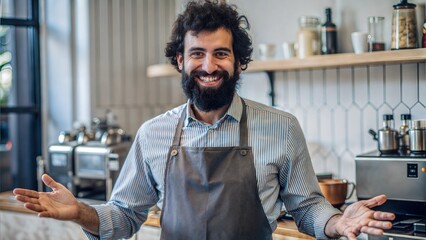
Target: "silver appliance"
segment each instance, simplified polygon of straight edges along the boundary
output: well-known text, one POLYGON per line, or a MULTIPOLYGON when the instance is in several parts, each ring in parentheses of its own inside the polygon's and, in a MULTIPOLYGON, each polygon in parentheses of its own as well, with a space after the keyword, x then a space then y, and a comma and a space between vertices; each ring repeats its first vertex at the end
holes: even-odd
POLYGON ((378 151, 368 153, 355 156, 356 170, 357 196, 359 200, 368 199, 383 194, 387 195, 388 201, 384 204, 375 208, 376 210, 392 212, 396 214, 396 218, 393 222, 393 229, 385 231, 384 236, 380 237, 368 236, 368 239, 426 239, 426 233, 424 230, 424 226, 426 219, 426 154, 413 154, 407 153, 383 154, 378 151))
MULTIPOLYGON (((48 156, 46 160, 38 161, 38 171, 40 175, 45 171, 57 181, 68 188, 76 197, 91 200, 99 200, 104 201, 109 199, 114 184, 119 174, 119 172, 126 158, 131 145, 131 137, 127 134, 117 125, 108 124, 105 120, 94 118, 90 131, 83 126, 80 126, 71 132, 61 132, 58 138, 58 142, 48 147, 48 156)), ((39 189, 46 191, 50 191, 50 189, 43 186, 41 179, 39 179, 39 189)))
POLYGON ((79 144, 75 141, 53 144, 48 147, 48 159, 46 163, 46 172, 54 179, 58 182, 65 186, 74 194, 76 194, 76 187, 73 180, 74 176, 74 157, 75 149, 79 144))
POLYGON ((80 186, 84 185, 85 189, 81 188, 76 197, 87 198, 94 198, 94 195, 98 195, 97 199, 104 200, 108 200, 110 196, 113 186, 118 178, 119 172, 123 165, 131 145, 131 141, 125 141, 112 145, 108 145, 98 142, 93 141, 83 145, 77 146, 75 150, 75 174, 76 180, 80 186))

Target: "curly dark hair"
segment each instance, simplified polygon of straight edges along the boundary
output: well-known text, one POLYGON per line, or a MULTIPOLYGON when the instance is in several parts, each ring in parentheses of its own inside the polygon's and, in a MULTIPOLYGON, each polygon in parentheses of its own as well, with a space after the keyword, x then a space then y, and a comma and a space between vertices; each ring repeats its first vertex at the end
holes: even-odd
POLYGON ((252 61, 251 56, 253 50, 252 46, 252 42, 246 30, 250 28, 247 18, 243 15, 239 16, 235 5, 230 5, 222 2, 207 0, 202 2, 191 1, 187 4, 186 9, 182 14, 180 14, 174 24, 171 37, 165 49, 165 55, 175 67, 179 71, 176 55, 179 51, 183 56, 184 48, 184 40, 185 36, 188 31, 193 31, 197 34, 202 31, 214 31, 222 27, 229 30, 232 34, 233 44, 233 50, 236 60, 236 65, 241 64, 242 71, 246 69, 249 62, 252 61))

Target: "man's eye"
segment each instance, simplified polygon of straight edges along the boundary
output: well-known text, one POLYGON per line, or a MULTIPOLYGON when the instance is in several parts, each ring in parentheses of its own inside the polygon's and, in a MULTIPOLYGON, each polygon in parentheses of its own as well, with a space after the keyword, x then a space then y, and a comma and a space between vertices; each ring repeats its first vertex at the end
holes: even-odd
POLYGON ((204 56, 205 55, 201 52, 193 52, 189 55, 193 58, 200 58, 204 56))
POLYGON ((224 58, 228 57, 229 54, 226 52, 217 52, 216 55, 218 58, 224 58))

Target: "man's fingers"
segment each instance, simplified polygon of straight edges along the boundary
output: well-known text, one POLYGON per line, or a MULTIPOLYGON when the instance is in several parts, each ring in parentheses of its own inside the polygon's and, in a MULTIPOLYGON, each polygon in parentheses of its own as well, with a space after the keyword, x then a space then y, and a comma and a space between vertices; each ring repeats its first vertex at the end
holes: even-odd
POLYGON ((357 239, 356 235, 352 233, 348 233, 347 236, 348 239, 351 240, 356 240, 357 239))
POLYGON ((17 195, 16 194, 15 199, 21 202, 26 203, 38 204, 39 202, 37 198, 28 197, 23 195, 17 195))
POLYGON ((371 227, 383 229, 388 229, 392 228, 392 223, 387 221, 371 221, 368 223, 368 227, 371 227))
POLYGON ((373 213, 375 214, 373 215, 374 219, 379 220, 394 220, 395 218, 395 214, 386 212, 377 211, 373 213))
POLYGON ((45 211, 40 212, 38 213, 38 217, 52 217, 52 216, 49 212, 45 211))
POLYGON ((369 208, 372 208, 381 205, 386 202, 387 198, 385 195, 380 195, 373 198, 366 200, 363 201, 364 205, 369 208))
POLYGON ((26 203, 25 202, 24 207, 28 209, 36 212, 40 212, 45 211, 45 208, 37 204, 30 203, 26 203))
POLYGON ((35 191, 26 189, 19 188, 15 188, 13 191, 13 192, 15 196, 20 195, 27 196, 33 198, 39 198, 39 193, 35 191))
POLYGON ((378 228, 364 226, 364 227, 361 228, 361 232, 364 233, 371 235, 375 235, 378 236, 383 235, 383 230, 378 228))
POLYGON ((42 177, 42 181, 49 187, 54 190, 56 190, 60 185, 55 181, 50 176, 46 174, 43 174, 42 177))

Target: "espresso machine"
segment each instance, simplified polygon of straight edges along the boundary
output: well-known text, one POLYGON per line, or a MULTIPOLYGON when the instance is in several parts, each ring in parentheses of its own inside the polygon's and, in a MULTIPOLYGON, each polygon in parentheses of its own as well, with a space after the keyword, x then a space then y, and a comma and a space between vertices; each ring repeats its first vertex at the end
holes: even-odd
MULTIPOLYGON (((76 194, 76 187, 74 181, 74 159, 75 149, 79 144, 75 141, 68 141, 70 142, 57 143, 53 144, 48 147, 48 157, 46 163, 46 169, 40 172, 45 172, 49 174, 56 181, 67 187, 73 194, 76 194)), ((38 167, 43 167, 42 165, 38 167)))
POLYGON ((374 208, 375 210, 391 212, 395 213, 396 218, 393 222, 393 228, 385 231, 384 235, 379 237, 375 236, 368 236, 368 239, 376 240, 419 239, 426 239, 426 153, 421 153, 399 152, 388 154, 381 153, 380 151, 375 151, 355 156, 356 168, 357 197, 360 200, 368 199, 378 195, 385 194, 388 199, 386 203, 380 206, 374 208))
POLYGON ((95 141, 90 141, 84 145, 80 145, 75 148, 74 162, 75 166, 74 178, 77 186, 76 196, 80 198, 86 198, 100 200, 108 200, 111 194, 112 189, 117 179, 131 145, 131 141, 125 141, 118 143, 113 143, 107 144, 95 141))
MULTIPOLYGON (((95 118, 92 121, 91 129, 87 130, 84 126, 75 127, 73 131, 68 132, 62 131, 58 138, 58 142, 53 144, 48 147, 48 156, 44 163, 44 171, 60 183, 65 186, 78 198, 84 199, 105 201, 109 199, 112 189, 126 158, 131 146, 131 137, 127 134, 116 124, 107 123, 105 119, 95 118)), ((48 191, 51 189, 43 189, 48 191)))

